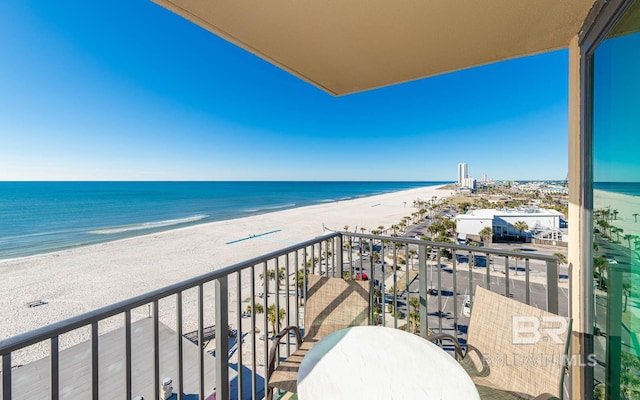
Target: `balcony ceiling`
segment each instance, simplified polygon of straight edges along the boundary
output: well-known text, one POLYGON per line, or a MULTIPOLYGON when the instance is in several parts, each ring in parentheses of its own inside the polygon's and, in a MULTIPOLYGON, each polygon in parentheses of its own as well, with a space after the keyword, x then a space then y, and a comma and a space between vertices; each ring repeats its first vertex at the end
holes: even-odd
POLYGON ((577 34, 594 0, 347 0, 153 0, 159 4, 227 40, 334 95, 353 93, 503 60, 567 47, 571 38, 577 34))

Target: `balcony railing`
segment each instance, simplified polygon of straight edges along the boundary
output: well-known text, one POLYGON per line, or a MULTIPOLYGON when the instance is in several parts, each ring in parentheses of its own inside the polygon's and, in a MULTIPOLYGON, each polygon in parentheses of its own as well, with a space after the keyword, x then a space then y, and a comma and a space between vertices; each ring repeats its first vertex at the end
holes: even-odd
MULTIPOLYGON (((372 323, 409 330, 424 336, 431 332, 447 331, 464 342, 469 313, 473 310, 473 289, 479 284, 491 290, 554 313, 567 314, 567 295, 559 289, 558 259, 554 256, 434 242, 408 238, 351 233, 333 233, 228 267, 1 341, 2 371, 2 400, 42 397, 48 392, 50 398, 160 398, 161 391, 172 385, 177 399, 258 399, 263 398, 270 342, 269 326, 302 325, 304 309, 304 283, 308 273, 368 280, 371 285, 372 323), (86 354, 84 362, 67 362, 75 348, 75 355, 86 354), (106 359, 109 346, 116 348, 116 364, 106 359), (142 323, 148 323, 148 337, 136 338, 144 329, 142 323), (162 381, 171 370, 172 384, 162 381), (147 346, 147 358, 136 356, 147 346), (29 368, 33 363, 43 363, 47 367, 29 368), (48 382, 40 377, 44 370, 48 375, 48 382)), ((283 357, 295 350, 295 341, 290 338, 281 345, 280 353, 283 357)))

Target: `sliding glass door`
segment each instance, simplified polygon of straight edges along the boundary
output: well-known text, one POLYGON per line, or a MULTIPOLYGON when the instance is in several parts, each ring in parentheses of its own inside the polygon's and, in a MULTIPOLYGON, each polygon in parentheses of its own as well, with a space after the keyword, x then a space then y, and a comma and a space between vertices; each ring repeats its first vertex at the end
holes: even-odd
POLYGON ((595 394, 596 399, 640 399, 640 0, 636 0, 616 17, 613 26, 590 54, 591 76, 586 77, 591 85, 592 201, 593 247, 592 251, 593 297, 593 350, 597 361, 594 366, 595 394))

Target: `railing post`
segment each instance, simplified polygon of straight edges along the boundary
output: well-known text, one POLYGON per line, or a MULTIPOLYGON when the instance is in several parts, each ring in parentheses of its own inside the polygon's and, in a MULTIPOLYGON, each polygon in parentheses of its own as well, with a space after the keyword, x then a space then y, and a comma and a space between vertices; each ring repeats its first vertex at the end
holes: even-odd
POLYGON ((547 311, 552 312, 550 313, 558 314, 558 265, 557 260, 546 261, 547 267, 547 311))
POLYGON ((344 252, 343 243, 343 236, 341 232, 336 238, 337 240, 337 249, 334 249, 334 254, 336 254, 337 258, 338 270, 339 276, 341 279, 344 275, 343 266, 343 250, 344 252))
POLYGON ((92 399, 98 400, 99 396, 99 369, 98 371, 99 363, 99 351, 98 340, 99 326, 97 321, 91 324, 91 356, 92 394, 92 399))
POLYGON ((422 244, 419 248, 418 258, 419 260, 419 297, 420 301, 419 303, 420 325, 420 336, 425 337, 428 335, 428 315, 427 292, 427 282, 428 280, 427 276, 426 253, 426 246, 422 244))
POLYGON ((393 270, 393 296, 392 300, 393 302, 392 307, 394 326, 397 330, 397 266, 397 253, 396 242, 392 242, 392 246, 393 262, 392 266, 393 270))
POLYGON ((199 387, 199 398, 204 399, 204 393, 205 389, 204 384, 205 379, 204 366, 204 350, 203 346, 204 340, 204 288, 202 283, 198 287, 198 344, 199 348, 198 351, 198 355, 199 387))
POLYGON ((51 397, 52 400, 59 400, 59 336, 51 337, 50 346, 50 359, 51 397))
POLYGON ((4 400, 12 400, 12 378, 11 357, 11 353, 2 355, 2 360, 3 374, 2 381, 2 389, 3 387, 2 394, 4 400))
POLYGON ((216 367, 216 399, 223 400, 228 400, 230 397, 229 389, 228 344, 229 331, 228 316, 228 277, 224 276, 215 280, 215 331, 216 353, 215 361, 216 367))
POLYGON ((441 333, 443 329, 442 326, 443 309, 442 308, 442 292, 441 259, 441 248, 438 248, 436 257, 437 271, 438 296, 438 332, 441 333))
POLYGON ((505 255, 505 296, 510 298, 509 282, 510 272, 510 268, 509 257, 505 255))
POLYGON ((530 306, 530 287, 529 262, 529 258, 526 258, 525 261, 525 303, 530 306))
MULTIPOLYGON (((177 337, 176 343, 178 354, 177 363, 178 361, 177 369, 179 390, 177 394, 177 400, 183 400, 184 388, 184 373, 183 337, 183 321, 182 298, 182 292, 178 292, 176 295, 176 327, 177 337)), ((131 332, 130 321, 131 319, 130 312, 127 313, 128 341, 128 351, 130 351, 130 336, 131 332)), ((128 382, 127 383, 128 391, 131 392, 130 371, 131 373, 131 359, 126 362, 128 367, 127 378, 128 382)), ((129 392, 127 399, 130 400, 131 396, 129 392)))
POLYGON ((452 267, 453 275, 452 273, 453 287, 453 307, 454 329, 454 336, 458 339, 458 319, 457 300, 458 296, 457 289, 457 256, 455 248, 452 252, 452 267))
POLYGON ((155 300, 153 303, 153 326, 154 348, 154 384, 155 388, 156 398, 160 398, 160 381, 161 383, 160 374, 160 348, 159 325, 159 301, 155 300))
POLYGON ((486 260, 486 280, 487 290, 491 290, 491 273, 490 275, 491 267, 490 254, 488 253, 485 254, 486 260))

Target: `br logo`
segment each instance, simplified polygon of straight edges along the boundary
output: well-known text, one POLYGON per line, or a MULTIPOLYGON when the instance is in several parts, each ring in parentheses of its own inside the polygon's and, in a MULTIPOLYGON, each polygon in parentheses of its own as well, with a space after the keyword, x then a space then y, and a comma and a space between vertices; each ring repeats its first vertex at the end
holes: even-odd
POLYGON ((561 339, 562 335, 566 333, 568 328, 568 323, 565 318, 557 316, 544 316, 540 318, 533 316, 513 316, 512 321, 512 344, 535 344, 542 340, 550 340, 556 344, 562 344, 563 340, 561 339))

